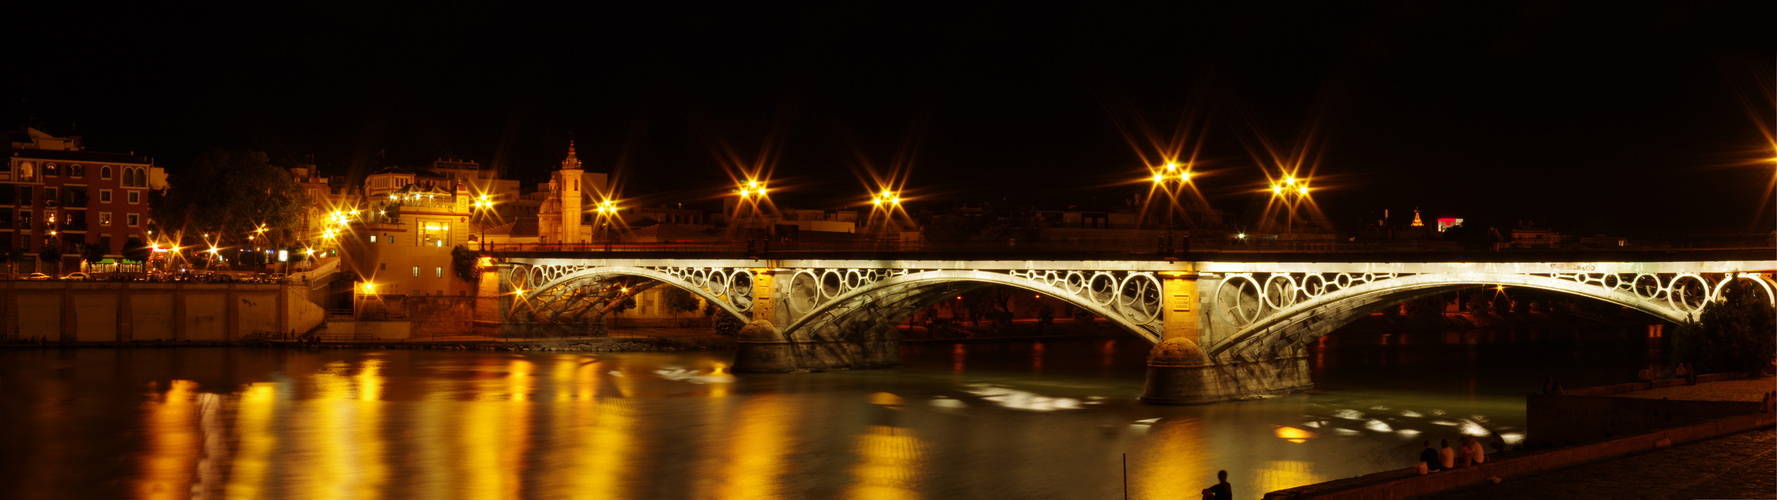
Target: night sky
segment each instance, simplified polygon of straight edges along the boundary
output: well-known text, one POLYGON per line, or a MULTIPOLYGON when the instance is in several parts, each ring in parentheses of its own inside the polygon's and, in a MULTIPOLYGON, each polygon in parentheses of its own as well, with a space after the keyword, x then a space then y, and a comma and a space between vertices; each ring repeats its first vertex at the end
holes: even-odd
POLYGON ((1353 9, 1344 2, 1254 3, 1206 8, 859 3, 775 8, 636 5, 516 9, 483 5, 399 9, 330 4, 247 11, 56 9, 17 23, 7 80, 9 129, 33 121, 54 133, 83 135, 90 149, 151 155, 174 176, 207 147, 264 149, 282 164, 312 155, 327 173, 359 175, 384 165, 421 166, 436 158, 462 158, 509 168, 509 177, 538 181, 559 163, 571 135, 588 169, 616 172, 628 202, 652 205, 713 199, 732 187, 737 168, 767 167, 779 206, 827 208, 864 202, 873 177, 903 179, 908 198, 929 207, 1002 200, 1051 208, 1106 206, 1146 189, 1147 166, 1174 136, 1196 155, 1197 187, 1216 208, 1238 213, 1263 202, 1271 151, 1307 158, 1318 205, 1334 223, 1347 230, 1389 208, 1398 218, 1411 211, 1503 221, 1529 220, 1570 233, 1675 234, 1772 230, 1773 212, 1773 15, 1755 3, 1691 3, 1647 10, 1606 10, 1613 4, 1417 3, 1353 9))

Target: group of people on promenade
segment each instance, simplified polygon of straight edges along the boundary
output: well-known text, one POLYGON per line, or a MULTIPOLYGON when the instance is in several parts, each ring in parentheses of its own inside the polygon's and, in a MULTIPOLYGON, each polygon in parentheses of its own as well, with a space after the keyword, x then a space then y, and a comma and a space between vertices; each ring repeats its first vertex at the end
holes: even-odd
POLYGON ((1427 474, 1434 472, 1459 468, 1464 468, 1483 463, 1486 461, 1484 448, 1478 440, 1466 435, 1459 438, 1458 448, 1452 448, 1448 439, 1441 440, 1442 448, 1433 448, 1430 439, 1424 441, 1424 448, 1420 455, 1420 460, 1416 467, 1419 474, 1427 474))

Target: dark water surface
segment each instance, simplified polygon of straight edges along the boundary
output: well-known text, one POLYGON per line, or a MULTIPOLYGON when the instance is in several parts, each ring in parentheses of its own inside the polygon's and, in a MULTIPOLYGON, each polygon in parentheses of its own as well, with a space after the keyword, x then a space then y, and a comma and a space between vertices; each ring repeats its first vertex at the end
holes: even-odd
POLYGON ((0 359, 0 498, 69 498, 299 497, 308 498, 1123 498, 1125 453, 1129 498, 1193 498, 1227 468, 1238 496, 1407 466, 1415 461, 1420 439, 1496 433, 1513 442, 1523 437, 1525 395, 1553 374, 1571 387, 1633 380, 1636 369, 1659 359, 1661 340, 1627 330, 1576 341, 1570 335, 1488 332, 1329 336, 1310 351, 1317 393, 1201 406, 1161 407, 1138 403, 1149 344, 1133 337, 994 344, 908 344, 902 369, 778 375, 729 374, 727 352, 602 354, 205 348, 171 349, 5 349, 0 359))

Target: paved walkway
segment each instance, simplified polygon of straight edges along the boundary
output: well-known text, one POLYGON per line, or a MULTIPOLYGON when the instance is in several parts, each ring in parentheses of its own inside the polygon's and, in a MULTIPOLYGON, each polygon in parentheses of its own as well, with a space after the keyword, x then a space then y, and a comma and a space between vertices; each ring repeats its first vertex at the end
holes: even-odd
POLYGON ((1708 382, 1695 385, 1682 385, 1644 390, 1612 395, 1614 397, 1621 397, 1655 399, 1667 398, 1677 400, 1704 401, 1740 401, 1757 402, 1762 401, 1766 393, 1777 389, 1777 380, 1772 377, 1757 378, 1708 382))
POLYGON ((1705 441, 1679 445, 1621 459, 1569 468, 1462 491, 1442 498, 1470 499, 1522 498, 1533 499, 1620 498, 1777 498, 1777 430, 1765 429, 1705 441))

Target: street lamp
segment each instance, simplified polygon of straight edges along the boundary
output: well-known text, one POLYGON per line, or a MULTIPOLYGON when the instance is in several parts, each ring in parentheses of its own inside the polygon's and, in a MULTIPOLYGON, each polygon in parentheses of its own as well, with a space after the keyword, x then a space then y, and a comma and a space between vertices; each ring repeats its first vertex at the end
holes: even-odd
POLYGON ((599 219, 600 239, 606 240, 606 251, 609 251, 610 245, 608 227, 610 223, 610 218, 615 217, 619 209, 615 202, 607 198, 603 200, 597 205, 596 210, 599 219))
POLYGON ((488 211, 492 209, 495 205, 488 195, 483 194, 472 204, 480 218, 481 236, 478 242, 479 247, 483 251, 487 251, 486 235, 488 211))
POLYGON ((1165 243, 1162 247, 1162 252, 1168 254, 1172 253, 1174 223, 1174 213, 1179 209, 1177 199, 1182 188, 1190 183, 1192 174, 1188 168, 1182 166, 1175 162, 1168 162, 1160 169, 1154 170, 1151 177, 1154 187, 1166 191, 1168 199, 1165 243))
POLYGON ((1286 219, 1286 234, 1293 233, 1293 220, 1295 216, 1295 211, 1303 199, 1307 198, 1310 190, 1308 180, 1304 179, 1299 180, 1292 176, 1286 176, 1283 182, 1271 184, 1271 191, 1274 199, 1281 198, 1287 208, 1286 219))
MULTIPOLYGON (((884 221, 885 227, 893 223, 896 210, 900 209, 901 201, 900 193, 888 189, 884 189, 879 193, 872 195, 872 210, 871 219, 873 219, 877 211, 883 211, 885 217, 884 221)), ((886 236, 886 231, 880 235, 886 236)))
POLYGON ((748 180, 746 184, 742 185, 738 190, 740 197, 744 200, 750 197, 755 200, 759 199, 764 197, 767 191, 764 185, 757 180, 748 180))

